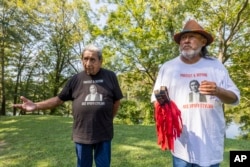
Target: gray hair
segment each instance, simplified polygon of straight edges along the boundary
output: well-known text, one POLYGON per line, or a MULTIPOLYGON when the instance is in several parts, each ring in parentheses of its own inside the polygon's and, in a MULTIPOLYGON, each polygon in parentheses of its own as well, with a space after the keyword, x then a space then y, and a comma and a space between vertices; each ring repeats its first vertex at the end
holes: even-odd
POLYGON ((88 45, 84 48, 84 49, 82 53, 82 59, 85 52, 86 51, 96 52, 98 56, 99 60, 102 60, 102 50, 96 46, 92 44, 88 45))

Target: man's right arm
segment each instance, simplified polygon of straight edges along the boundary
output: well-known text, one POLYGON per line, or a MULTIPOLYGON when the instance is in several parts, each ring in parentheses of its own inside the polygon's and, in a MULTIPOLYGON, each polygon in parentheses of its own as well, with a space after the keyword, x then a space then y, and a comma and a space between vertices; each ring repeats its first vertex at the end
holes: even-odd
POLYGON ((56 107, 62 104, 63 104, 64 101, 63 101, 57 96, 51 98, 43 101, 34 103, 34 102, 30 100, 23 96, 20 97, 20 98, 23 103, 21 104, 13 104, 13 108, 14 107, 27 111, 29 111, 42 110, 51 109, 56 107))
POLYGON ((36 107, 35 110, 42 110, 51 109, 56 107, 62 104, 63 104, 64 100, 63 102, 58 96, 54 96, 56 97, 53 97, 44 101, 38 102, 35 103, 36 107))

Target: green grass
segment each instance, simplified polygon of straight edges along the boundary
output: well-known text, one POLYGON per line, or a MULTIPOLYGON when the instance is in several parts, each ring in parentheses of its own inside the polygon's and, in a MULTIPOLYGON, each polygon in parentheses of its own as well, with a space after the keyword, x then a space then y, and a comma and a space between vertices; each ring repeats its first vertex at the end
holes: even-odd
MULTIPOLYGON (((71 139, 72 118, 53 116, 39 116, 25 115, 27 116, 9 117, 0 117, 0 167, 76 167, 76 162, 74 144, 71 139)), ((112 144, 112 167, 171 167, 171 155, 169 151, 162 151, 156 143, 155 126, 153 125, 149 126, 135 125, 119 125, 115 124, 115 135, 112 144)), ((221 167, 229 167, 229 150, 250 150, 250 141, 240 140, 226 139, 225 148, 224 160, 221 165, 221 167)))

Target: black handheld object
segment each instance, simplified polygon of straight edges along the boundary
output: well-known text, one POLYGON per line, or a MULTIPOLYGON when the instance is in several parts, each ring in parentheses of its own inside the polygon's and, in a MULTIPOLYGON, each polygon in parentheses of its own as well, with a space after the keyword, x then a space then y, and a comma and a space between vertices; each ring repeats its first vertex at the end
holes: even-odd
POLYGON ((155 90, 154 93, 157 100, 161 105, 163 105, 170 102, 170 100, 167 87, 163 86, 162 87, 161 85, 160 90, 155 90))

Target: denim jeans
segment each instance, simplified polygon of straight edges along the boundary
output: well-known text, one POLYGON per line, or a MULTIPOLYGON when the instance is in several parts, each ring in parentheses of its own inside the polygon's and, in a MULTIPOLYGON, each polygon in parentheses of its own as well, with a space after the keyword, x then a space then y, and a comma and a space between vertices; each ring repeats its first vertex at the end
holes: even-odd
POLYGON ((94 159, 96 167, 110 167, 111 159, 111 141, 104 141, 99 143, 93 144, 85 144, 75 143, 77 159, 77 167, 92 167, 93 163, 93 156, 94 158, 94 159))
MULTIPOLYGON (((192 164, 185 161, 179 158, 173 156, 173 167, 203 167, 201 166, 200 166, 196 164, 192 164)), ((219 164, 213 164, 215 165, 205 166, 208 167, 219 167, 219 164)))

